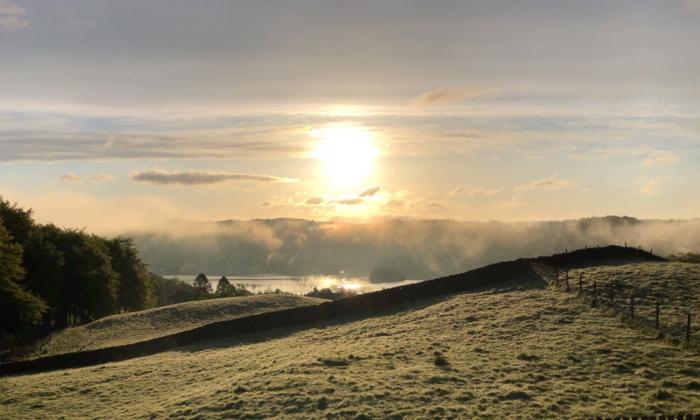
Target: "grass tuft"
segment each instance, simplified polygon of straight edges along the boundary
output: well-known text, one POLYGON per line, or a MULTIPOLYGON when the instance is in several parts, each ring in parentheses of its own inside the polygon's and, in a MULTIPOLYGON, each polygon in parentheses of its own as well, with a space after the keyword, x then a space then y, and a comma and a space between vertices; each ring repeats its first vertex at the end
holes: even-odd
POLYGON ((445 356, 440 352, 436 351, 434 354, 433 362, 436 366, 440 367, 444 367, 448 365, 449 363, 445 356))
POLYGON ((541 360, 541 357, 536 355, 532 355, 524 353, 519 353, 516 357, 518 360, 531 362, 532 361, 537 361, 541 360))
POLYGON ((661 401, 669 400, 672 398, 672 394, 669 392, 663 389, 659 389, 653 394, 653 398, 657 400, 663 400, 661 401))
POLYGON ((346 359, 338 358, 320 358, 318 359, 324 366, 331 367, 341 367, 348 366, 350 362, 346 359))
POLYGON ((527 393, 524 391, 511 391, 505 395, 500 397, 501 400, 530 400, 531 396, 527 393))

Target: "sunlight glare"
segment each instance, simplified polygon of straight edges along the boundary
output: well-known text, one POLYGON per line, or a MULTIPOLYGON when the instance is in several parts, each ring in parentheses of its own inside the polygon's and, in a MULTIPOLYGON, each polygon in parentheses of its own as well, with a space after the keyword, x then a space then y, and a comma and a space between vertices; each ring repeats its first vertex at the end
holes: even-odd
POLYGON ((371 132, 361 127, 343 125, 339 125, 311 131, 312 136, 318 139, 315 148, 314 156, 323 163, 328 182, 334 187, 358 187, 369 178, 373 170, 373 162, 378 153, 374 143, 374 138, 371 132))

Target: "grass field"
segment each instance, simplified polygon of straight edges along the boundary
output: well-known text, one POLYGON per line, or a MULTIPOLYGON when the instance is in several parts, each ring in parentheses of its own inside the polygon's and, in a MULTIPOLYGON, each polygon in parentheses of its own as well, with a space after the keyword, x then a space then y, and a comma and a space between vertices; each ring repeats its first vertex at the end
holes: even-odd
POLYGON ((202 343, 147 357, 93 367, 21 376, 0 378, 0 418, 103 417, 152 417, 216 418, 303 417, 308 418, 463 417, 584 417, 598 415, 646 414, 700 411, 700 356, 628 327, 568 294, 531 284, 529 288, 460 294, 438 299, 429 299, 404 309, 366 318, 359 317, 202 343))
POLYGON ((326 301, 322 299, 281 294, 266 294, 195 301, 161 307, 148 310, 110 316, 82 326, 69 328, 52 335, 42 342, 27 356, 34 357, 101 348, 137 342, 194 328, 204 324, 264 312, 300 306, 316 304, 326 301))
POLYGON ((607 306, 613 296, 616 307, 626 311, 629 306, 630 295, 634 295, 635 305, 635 318, 643 318, 651 322, 655 320, 656 302, 658 298, 660 306, 660 323, 662 330, 679 339, 684 339, 688 311, 692 313, 696 330, 695 338, 700 338, 700 264, 676 262, 649 262, 643 263, 591 267, 582 269, 571 270, 569 274, 573 284, 577 285, 579 274, 583 275, 585 287, 590 291, 594 282, 597 283, 600 298, 607 306), (611 295, 611 285, 615 288, 614 295, 611 295))

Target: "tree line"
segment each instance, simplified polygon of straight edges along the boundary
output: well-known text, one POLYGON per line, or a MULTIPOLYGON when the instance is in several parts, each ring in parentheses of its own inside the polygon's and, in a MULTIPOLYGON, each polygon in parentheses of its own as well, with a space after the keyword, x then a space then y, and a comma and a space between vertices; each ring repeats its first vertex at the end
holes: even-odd
POLYGON ((119 237, 108 239, 86 233, 81 230, 60 228, 52 224, 39 224, 34 221, 31 209, 25 209, 0 198, 0 344, 6 344, 19 338, 34 336, 72 325, 85 323, 110 314, 143 309, 155 306, 159 299, 156 292, 156 279, 150 274, 142 261, 131 239, 119 237))

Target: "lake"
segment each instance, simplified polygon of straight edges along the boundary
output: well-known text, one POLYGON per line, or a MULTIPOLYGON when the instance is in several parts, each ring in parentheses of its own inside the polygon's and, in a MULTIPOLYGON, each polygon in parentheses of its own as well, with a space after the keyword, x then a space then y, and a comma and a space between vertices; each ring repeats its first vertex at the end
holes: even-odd
MULTIPOLYGON (((248 290, 254 293, 261 292, 271 292, 277 289, 282 291, 299 295, 309 293, 315 286, 318 290, 325 288, 336 289, 343 288, 355 290, 360 294, 393 287, 415 283, 422 280, 406 280, 398 282, 371 283, 367 277, 347 277, 322 275, 300 276, 270 275, 256 275, 244 276, 226 275, 230 283, 238 286, 242 285, 248 290)), ((164 277, 178 279, 192 284, 197 275, 165 275, 164 277)), ((218 274, 206 274, 213 290, 216 290, 218 282, 222 275, 218 274)))

